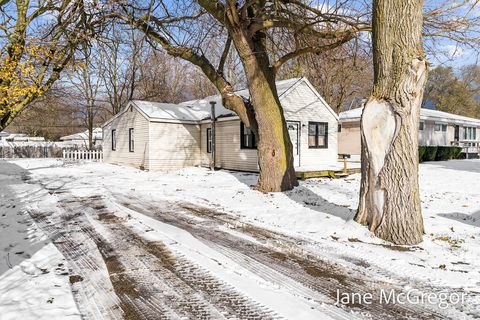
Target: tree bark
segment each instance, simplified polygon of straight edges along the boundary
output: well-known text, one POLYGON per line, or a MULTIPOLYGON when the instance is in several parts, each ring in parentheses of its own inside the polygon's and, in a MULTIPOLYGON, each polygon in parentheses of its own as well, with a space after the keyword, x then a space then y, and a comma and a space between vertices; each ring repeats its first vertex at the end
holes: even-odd
POLYGON ((418 132, 420 108, 427 76, 427 65, 422 46, 422 0, 374 0, 373 12, 374 82, 373 91, 364 108, 361 121, 362 158, 362 176, 359 206, 355 220, 365 225, 380 238, 398 244, 415 244, 421 242, 424 230, 420 203, 418 179, 418 132))
MULTIPOLYGON (((293 164, 293 148, 288 131, 282 107, 279 100, 275 82, 276 70, 271 64, 267 53, 265 32, 258 31, 251 35, 248 27, 239 15, 237 6, 235 2, 230 1, 226 7, 225 18, 230 37, 236 48, 243 65, 253 106, 257 126, 258 148, 258 160, 260 175, 256 189, 263 192, 277 192, 290 190, 298 185, 293 164)), ((248 16, 253 19, 255 15, 255 5, 248 9, 248 16)), ((267 4, 263 1, 259 1, 258 5, 260 9, 267 4)))
POLYGON ((265 69, 263 73, 257 71, 261 68, 256 61, 246 62, 245 67, 251 99, 255 107, 255 117, 257 124, 257 136, 259 140, 258 147, 258 161, 260 174, 256 189, 263 192, 276 192, 290 190, 298 185, 293 164, 293 148, 287 128, 282 106, 281 106, 276 89, 274 73, 265 69), (258 70, 254 72, 251 70, 258 70))

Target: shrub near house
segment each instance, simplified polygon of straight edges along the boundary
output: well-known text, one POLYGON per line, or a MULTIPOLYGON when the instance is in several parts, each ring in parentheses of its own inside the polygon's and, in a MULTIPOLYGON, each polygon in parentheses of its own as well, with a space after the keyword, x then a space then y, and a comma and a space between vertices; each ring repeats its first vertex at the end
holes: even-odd
POLYGON ((462 147, 450 146, 419 146, 419 162, 430 161, 443 161, 455 159, 459 158, 462 151, 462 147))

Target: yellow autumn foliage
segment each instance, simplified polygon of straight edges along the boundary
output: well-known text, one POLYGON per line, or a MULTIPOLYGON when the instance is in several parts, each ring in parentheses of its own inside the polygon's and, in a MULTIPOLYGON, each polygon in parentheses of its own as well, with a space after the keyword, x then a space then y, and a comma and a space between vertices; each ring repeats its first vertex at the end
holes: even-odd
POLYGON ((16 46, 10 48, 11 54, 3 54, 0 60, 0 118, 4 116, 13 106, 29 96, 38 95, 42 94, 41 84, 37 82, 38 78, 37 61, 53 58, 47 47, 39 45, 31 45, 24 47, 16 46))

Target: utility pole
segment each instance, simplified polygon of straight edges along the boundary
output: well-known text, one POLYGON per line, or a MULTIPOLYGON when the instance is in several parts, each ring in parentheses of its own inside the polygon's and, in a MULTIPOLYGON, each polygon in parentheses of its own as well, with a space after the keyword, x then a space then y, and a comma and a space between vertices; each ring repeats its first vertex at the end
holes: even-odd
POLYGON ((215 109, 216 102, 214 101, 210 101, 211 107, 211 151, 212 157, 211 166, 211 170, 215 170, 216 164, 216 149, 215 138, 216 134, 215 125, 216 120, 215 109))

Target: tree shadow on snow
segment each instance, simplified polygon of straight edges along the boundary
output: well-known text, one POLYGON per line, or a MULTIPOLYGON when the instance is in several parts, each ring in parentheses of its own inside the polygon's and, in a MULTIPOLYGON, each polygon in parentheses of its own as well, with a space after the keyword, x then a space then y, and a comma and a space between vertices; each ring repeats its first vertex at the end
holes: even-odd
POLYGON ((258 173, 253 172, 237 171, 225 170, 221 170, 228 173, 234 177, 240 182, 250 187, 255 187, 259 177, 258 173))
POLYGON ((355 211, 347 207, 336 204, 329 201, 317 194, 311 190, 303 186, 300 186, 291 191, 284 192, 284 194, 294 201, 307 208, 330 215, 338 217, 346 221, 349 221, 353 219, 355 215, 355 211))
POLYGON ((480 227, 480 211, 476 212, 471 214, 458 213, 454 213, 440 214, 438 215, 440 216, 457 221, 463 223, 476 227, 480 227))
MULTIPOLYGON (((309 209, 338 217, 346 221, 353 220, 356 211, 344 206, 338 205, 327 200, 304 186, 299 186, 292 190, 283 193, 293 201, 309 209)), ((256 173, 249 172, 231 171, 225 170, 240 182, 250 187, 254 187, 258 179, 258 174, 256 173)))

